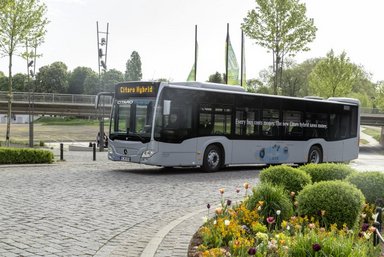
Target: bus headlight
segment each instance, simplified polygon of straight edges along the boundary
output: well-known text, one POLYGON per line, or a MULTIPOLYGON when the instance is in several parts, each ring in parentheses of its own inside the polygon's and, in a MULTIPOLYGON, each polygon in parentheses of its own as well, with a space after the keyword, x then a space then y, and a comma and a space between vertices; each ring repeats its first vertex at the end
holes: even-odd
POLYGON ((141 157, 144 158, 150 158, 151 157, 156 153, 152 150, 147 150, 143 152, 141 157))

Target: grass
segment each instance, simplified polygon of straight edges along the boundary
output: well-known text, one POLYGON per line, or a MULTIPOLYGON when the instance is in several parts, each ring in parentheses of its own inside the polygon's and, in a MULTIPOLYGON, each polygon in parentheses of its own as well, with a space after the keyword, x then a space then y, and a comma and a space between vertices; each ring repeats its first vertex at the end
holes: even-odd
POLYGON ((73 125, 79 126, 77 125, 92 125, 96 126, 99 125, 99 121, 95 119, 82 119, 71 117, 42 117, 35 121, 35 123, 45 125, 64 125, 68 126, 73 125))
MULTIPOLYGON (((39 145, 41 141, 46 143, 50 142, 95 142, 97 134, 99 130, 99 123, 96 121, 63 121, 59 122, 53 121, 35 122, 33 127, 34 143, 39 145)), ((11 142, 27 145, 29 141, 29 124, 11 124, 11 129, 10 136, 11 142)), ((0 124, 0 144, 5 145, 6 124, 0 124)), ((109 122, 104 122, 104 131, 109 132, 109 122)))
POLYGON ((369 135, 373 137, 376 140, 380 142, 381 133, 381 129, 380 128, 364 127, 363 131, 364 133, 369 135))

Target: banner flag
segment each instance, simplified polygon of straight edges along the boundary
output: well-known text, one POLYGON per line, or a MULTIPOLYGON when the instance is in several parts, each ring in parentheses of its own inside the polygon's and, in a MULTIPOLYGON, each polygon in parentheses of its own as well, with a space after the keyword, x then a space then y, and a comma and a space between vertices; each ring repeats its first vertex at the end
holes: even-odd
POLYGON ((195 65, 194 63, 192 67, 192 68, 188 76, 187 81, 195 81, 196 76, 195 65))
POLYGON ((229 32, 227 35, 226 50, 226 57, 227 77, 227 84, 232 85, 239 85, 239 68, 235 53, 231 44, 229 36, 229 32))
POLYGON ((188 76, 187 81, 196 81, 197 75, 197 66, 198 50, 197 33, 197 25, 195 25, 195 49, 194 64, 188 76))
POLYGON ((242 30, 241 45, 241 77, 241 81, 240 83, 243 88, 247 88, 246 77, 245 53, 244 35, 243 31, 242 30))

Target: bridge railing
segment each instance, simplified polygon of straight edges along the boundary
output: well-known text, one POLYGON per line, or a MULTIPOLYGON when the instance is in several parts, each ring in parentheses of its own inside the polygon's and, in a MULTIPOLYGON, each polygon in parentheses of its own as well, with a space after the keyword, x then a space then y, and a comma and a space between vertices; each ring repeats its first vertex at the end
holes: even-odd
MULTIPOLYGON (((30 99, 35 102, 56 103, 65 103, 86 104, 95 104, 95 95, 71 94, 47 93, 39 93, 17 92, 13 92, 13 102, 29 102, 30 99)), ((8 92, 4 91, 0 91, 0 101, 8 101, 8 92)), ((101 103, 110 104, 112 103, 112 97, 108 96, 104 96, 101 100, 101 103)))

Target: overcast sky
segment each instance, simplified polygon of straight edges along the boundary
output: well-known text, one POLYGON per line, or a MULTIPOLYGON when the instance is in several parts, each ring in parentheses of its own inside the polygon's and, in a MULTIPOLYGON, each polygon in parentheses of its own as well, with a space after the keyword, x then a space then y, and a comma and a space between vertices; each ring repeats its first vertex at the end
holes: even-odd
MULTIPOLYGON (((108 0, 45 0, 48 10, 47 16, 50 22, 44 44, 36 50, 44 55, 37 60, 37 68, 58 61, 64 62, 70 71, 79 66, 89 67, 96 71, 98 70, 96 21, 99 21, 99 31, 105 31, 109 22, 109 34, 107 66, 124 72, 126 63, 133 51, 137 51, 141 57, 143 76, 143 80, 166 78, 175 81, 186 80, 194 61, 194 26, 198 25, 198 36, 199 50, 197 80, 206 81, 209 75, 217 72, 224 73, 225 69, 224 57, 226 32, 226 24, 230 23, 230 37, 238 59, 240 61, 240 40, 241 36, 240 25, 249 10, 255 7, 255 0, 108 0)), ((338 56, 344 49, 352 62, 365 67, 366 71, 371 72, 373 81, 384 80, 383 58, 384 34, 382 15, 384 8, 384 0, 301 0, 307 5, 307 16, 313 18, 318 29, 315 41, 309 45, 311 51, 298 54, 295 59, 299 63, 309 58, 324 57, 332 48, 338 56)), ((247 79, 255 78, 261 70, 272 64, 272 55, 246 37, 246 63, 247 79)), ((19 57, 14 58, 13 73, 21 72, 26 73, 26 63, 19 57)), ((0 70, 7 74, 8 66, 8 58, 0 58, 0 70)))

